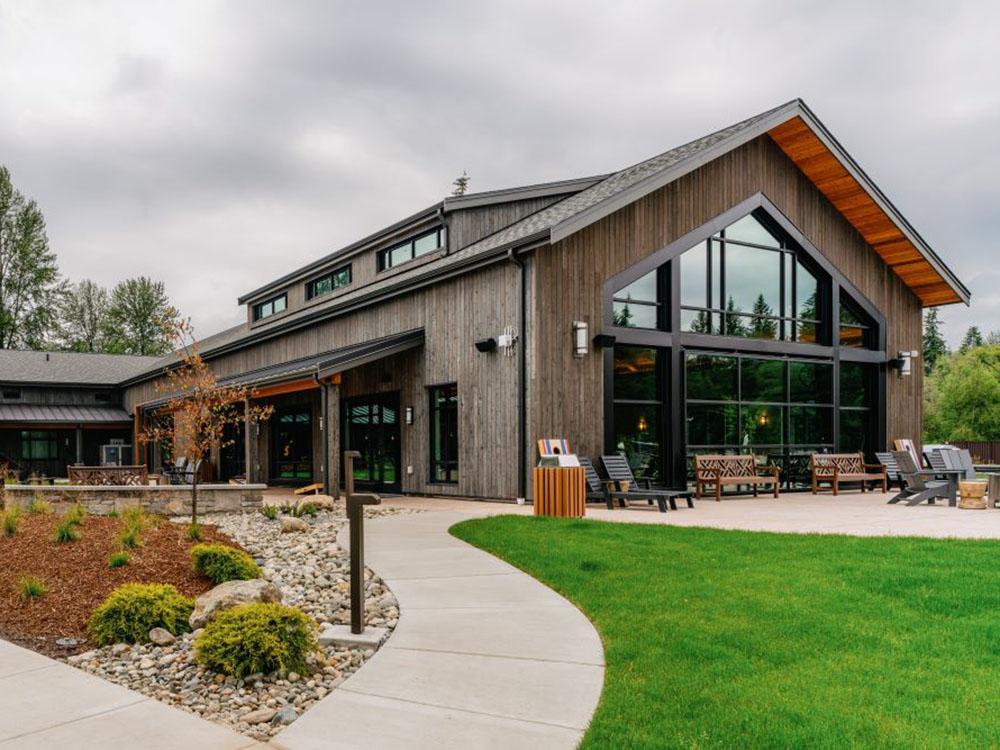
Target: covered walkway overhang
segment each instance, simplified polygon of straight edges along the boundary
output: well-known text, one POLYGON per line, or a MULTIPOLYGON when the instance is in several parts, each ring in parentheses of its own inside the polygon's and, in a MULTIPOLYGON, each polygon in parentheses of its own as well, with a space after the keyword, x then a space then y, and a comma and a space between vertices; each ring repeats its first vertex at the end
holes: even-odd
MULTIPOLYGON (((418 328, 391 335, 326 351, 321 353, 245 372, 218 378, 218 386, 243 386, 251 389, 250 400, 265 400, 307 392, 316 392, 319 401, 321 452, 321 478, 326 491, 330 491, 336 468, 330 454, 339 452, 331 449, 331 431, 336 429, 336 420, 331 418, 331 393, 340 385, 342 373, 424 345, 425 336, 424 329, 418 328)), ((242 441, 247 481, 261 481, 254 455, 258 455, 258 430, 245 429, 242 441)), ((164 414, 175 395, 166 395, 135 407, 134 427, 136 435, 141 431, 144 420, 152 414, 164 414)))

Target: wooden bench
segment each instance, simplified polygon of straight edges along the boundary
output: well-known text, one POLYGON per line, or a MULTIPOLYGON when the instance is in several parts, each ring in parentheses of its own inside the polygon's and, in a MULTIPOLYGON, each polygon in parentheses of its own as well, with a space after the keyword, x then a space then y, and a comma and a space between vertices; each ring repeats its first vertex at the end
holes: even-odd
POLYGON ((848 454, 811 454, 810 465, 812 480, 812 493, 816 495, 820 488, 820 483, 828 483, 834 495, 838 495, 841 482, 860 482, 862 492, 866 491, 866 482, 880 482, 883 492, 887 492, 887 478, 886 467, 881 464, 865 464, 863 453, 848 454))
POLYGON ((701 500, 703 487, 707 485, 715 485, 715 500, 721 500, 721 490, 724 485, 735 486, 747 485, 752 487, 754 496, 758 495, 758 486, 770 486, 776 499, 779 495, 779 479, 780 469, 773 465, 762 467, 758 466, 755 456, 751 455, 695 455, 696 498, 701 500))

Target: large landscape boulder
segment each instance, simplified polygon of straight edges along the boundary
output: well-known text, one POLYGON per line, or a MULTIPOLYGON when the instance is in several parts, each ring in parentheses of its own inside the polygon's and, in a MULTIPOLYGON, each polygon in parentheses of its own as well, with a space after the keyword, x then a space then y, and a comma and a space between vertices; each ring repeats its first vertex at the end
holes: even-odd
POLYGON ((282 599, 281 591, 272 582, 261 579, 229 581, 220 584, 198 597, 195 602, 195 607, 189 619, 189 623, 192 629, 202 628, 220 612, 238 605, 248 603, 267 602, 280 603, 282 599))
POLYGON ((305 520, 291 516, 283 516, 281 519, 281 533, 288 533, 307 532, 312 528, 305 520))
POLYGON ((297 503, 298 509, 311 504, 319 510, 333 510, 335 506, 335 502, 333 496, 322 494, 316 494, 312 495, 307 495, 300 498, 297 503))

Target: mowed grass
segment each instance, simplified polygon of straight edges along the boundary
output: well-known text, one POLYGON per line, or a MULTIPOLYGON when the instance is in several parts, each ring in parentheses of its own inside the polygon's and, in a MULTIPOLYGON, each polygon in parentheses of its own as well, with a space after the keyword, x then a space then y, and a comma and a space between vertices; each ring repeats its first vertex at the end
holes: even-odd
POLYGON ((452 529, 454 535, 499 556, 541 580, 581 607, 603 638, 607 668, 601 702, 583 742, 585 748, 841 747, 1000 747, 1000 542, 775 534, 508 516, 463 522, 452 529))

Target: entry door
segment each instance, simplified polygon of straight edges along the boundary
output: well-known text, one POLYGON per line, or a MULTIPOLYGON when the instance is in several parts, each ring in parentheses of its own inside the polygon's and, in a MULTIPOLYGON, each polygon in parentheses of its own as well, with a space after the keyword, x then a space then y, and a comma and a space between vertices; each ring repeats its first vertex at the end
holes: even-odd
POLYGON ((342 403, 342 445, 344 450, 355 450, 361 454, 354 462, 354 479, 356 488, 385 492, 398 492, 401 488, 400 457, 399 392, 393 392, 345 399, 342 403))
POLYGON ((243 422, 227 423, 223 429, 223 445, 220 451, 220 481, 226 481, 234 477, 245 476, 246 468, 246 448, 243 422))
POLYGON ((280 410, 275 414, 271 421, 274 438, 272 442, 272 464, 271 481, 277 483, 303 484, 313 481, 312 452, 312 428, 311 411, 309 405, 303 405, 280 410))

